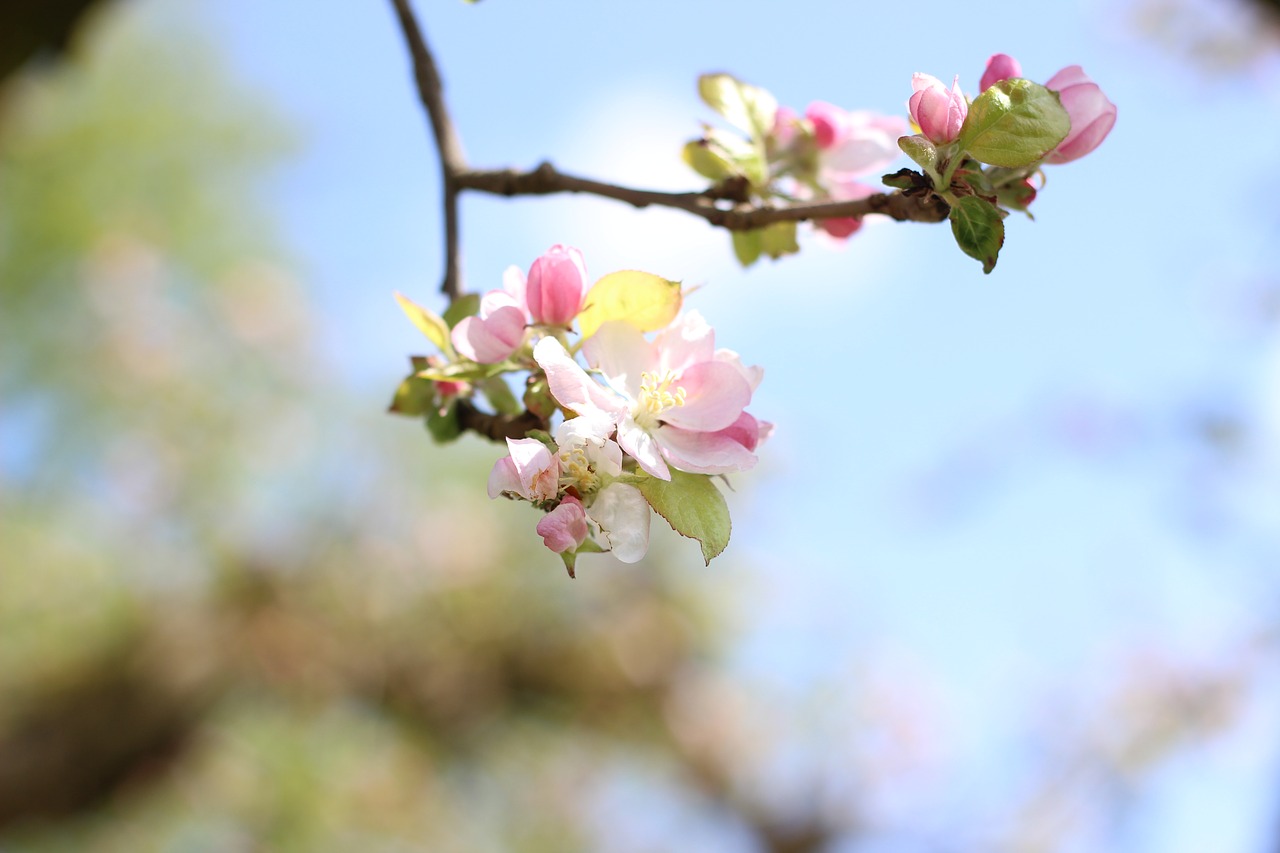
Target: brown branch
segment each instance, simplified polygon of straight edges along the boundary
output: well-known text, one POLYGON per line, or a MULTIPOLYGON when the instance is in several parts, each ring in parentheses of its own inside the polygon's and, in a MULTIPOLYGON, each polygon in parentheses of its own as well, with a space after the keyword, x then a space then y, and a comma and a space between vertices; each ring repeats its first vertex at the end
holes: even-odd
POLYGON ((741 202, 726 207, 723 194, 715 191, 674 193, 630 188, 562 173, 545 161, 532 171, 504 170, 467 170, 456 175, 458 190, 471 190, 504 196, 584 193, 617 200, 637 207, 660 206, 682 210, 704 219, 712 225, 732 230, 750 230, 778 222, 847 217, 859 217, 874 213, 885 215, 899 221, 940 222, 947 218, 949 207, 939 196, 928 192, 881 193, 862 199, 847 201, 803 202, 780 206, 757 205, 741 202))
POLYGON ((461 284, 458 203, 459 188, 456 177, 468 169, 461 142, 444 99, 443 84, 432 54, 408 0, 392 0, 396 13, 413 61, 415 82, 419 96, 429 116, 440 161, 444 202, 446 269, 441 291, 452 301, 462 293, 461 284))

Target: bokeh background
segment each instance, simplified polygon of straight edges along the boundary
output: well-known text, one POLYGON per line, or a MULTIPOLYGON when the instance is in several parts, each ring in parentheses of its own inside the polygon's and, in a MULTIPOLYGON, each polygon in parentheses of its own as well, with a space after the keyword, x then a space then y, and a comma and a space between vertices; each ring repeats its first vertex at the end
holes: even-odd
POLYGON ((871 222, 843 249, 810 235, 798 256, 739 270, 726 234, 681 214, 577 197, 462 200, 466 284, 483 292, 557 242, 580 247, 592 274, 637 267, 700 287, 688 300, 717 326, 719 342, 767 369, 752 410, 778 426, 757 470, 733 479, 734 540, 712 565, 657 521, 652 553, 637 566, 587 556, 572 582, 534 533, 535 512, 484 496, 496 448, 472 436, 440 449, 417 423, 384 414, 409 354, 430 352, 390 298, 396 289, 436 309, 443 265, 437 165, 390 3, 319 0, 61 0, 0 4, 0 852, 63 851, 926 851, 1256 853, 1280 849, 1280 612, 1280 216, 1280 16, 1272 3, 1225 0, 877 5, 828 1, 603 3, 419 0, 468 157, 475 166, 532 166, 548 157, 565 171, 660 189, 697 188, 678 151, 712 115, 696 98, 696 75, 725 69, 801 109, 812 99, 900 114, 917 70, 975 87, 989 53, 1011 52, 1034 80, 1080 63, 1120 107, 1117 129, 1095 154, 1050 171, 1032 221, 1012 218, 998 269, 985 278, 941 226, 871 222))

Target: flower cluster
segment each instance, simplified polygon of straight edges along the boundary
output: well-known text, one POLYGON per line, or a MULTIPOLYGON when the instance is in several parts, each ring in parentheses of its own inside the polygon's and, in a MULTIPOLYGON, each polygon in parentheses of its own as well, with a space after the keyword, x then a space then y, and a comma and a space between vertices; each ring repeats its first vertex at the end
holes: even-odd
POLYGON ((504 287, 473 301, 474 314, 446 319, 399 297, 408 316, 442 350, 440 356, 414 358, 414 372, 402 382, 390 409, 398 413, 426 416, 431 433, 443 441, 480 422, 495 430, 490 436, 505 440, 507 454, 495 463, 488 480, 488 495, 526 501, 545 513, 536 528, 548 548, 562 556, 571 576, 579 553, 609 551, 625 563, 639 560, 647 551, 651 510, 659 513, 680 533, 700 541, 707 561, 725 548, 729 534, 728 508, 711 478, 753 468, 756 449, 773 428, 746 411, 763 370, 745 365, 734 351, 716 347, 714 331, 697 311, 683 311, 680 283, 639 271, 612 272, 588 288, 585 264, 579 250, 556 245, 532 264, 527 276, 515 267, 504 274, 504 287), (524 399, 517 403, 504 374, 525 375, 524 399), (477 409, 476 399, 483 398, 492 413, 477 409))
POLYGON ((1020 63, 1008 54, 991 55, 980 81, 981 92, 973 100, 964 95, 957 75, 950 86, 932 75, 918 73, 912 76, 912 94, 906 103, 912 124, 920 133, 900 139, 898 144, 922 170, 918 173, 906 171, 886 178, 886 183, 907 191, 938 193, 951 207, 952 230, 962 250, 983 262, 985 272, 992 270, 1005 235, 1002 220, 1012 209, 1025 212, 1038 193, 1033 179, 1044 165, 1071 162, 1096 149, 1116 123, 1116 107, 1078 65, 1064 68, 1042 85, 1023 78, 1020 63))
MULTIPOLYGON (((929 74, 915 73, 907 109, 910 120, 862 111, 849 111, 825 102, 812 102, 802 115, 779 105, 770 93, 725 74, 704 75, 699 81, 699 93, 735 130, 729 131, 706 125, 702 137, 686 144, 683 157, 696 171, 716 182, 709 193, 739 203, 764 204, 776 201, 852 201, 873 195, 878 189, 860 180, 885 170, 903 151, 921 168, 883 176, 883 183, 907 194, 934 196, 946 203, 956 240, 964 252, 982 261, 986 273, 993 268, 1004 237, 1003 219, 1012 210, 1027 212, 1039 189, 1034 181, 1043 165, 1071 162, 1097 148, 1115 124, 1116 108, 1078 65, 1064 68, 1042 85, 1023 78, 1018 61, 1003 53, 989 58, 978 96, 971 99, 961 89, 958 74, 949 85, 929 74)), ((754 231, 734 232, 734 250, 744 266, 766 254, 775 258, 798 250, 795 222, 781 222, 754 231)), ((815 226, 837 239, 847 238, 862 226, 858 216, 818 220, 815 226)))
MULTIPOLYGON (((724 74, 711 74, 699 79, 699 91, 704 101, 736 128, 731 132, 704 124, 703 137, 685 144, 684 158, 693 169, 716 182, 737 201, 761 203, 772 201, 842 201, 866 198, 878 189, 859 180, 880 173, 901 154, 896 139, 910 131, 905 119, 863 111, 848 111, 827 102, 810 103, 803 116, 777 102, 769 92, 724 74)), ((734 249, 744 266, 755 262, 764 253, 774 258, 797 251, 795 223, 779 223, 754 231, 734 233, 734 249)), ((842 240, 856 232, 862 224, 858 217, 818 220, 815 225, 830 236, 842 240)))

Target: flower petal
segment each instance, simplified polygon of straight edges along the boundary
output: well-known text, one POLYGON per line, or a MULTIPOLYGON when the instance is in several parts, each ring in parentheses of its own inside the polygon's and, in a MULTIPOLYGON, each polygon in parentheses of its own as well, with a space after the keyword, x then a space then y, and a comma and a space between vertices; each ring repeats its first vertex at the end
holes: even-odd
POLYGON ((738 440, 742 433, 731 428, 717 432, 702 432, 685 430, 665 425, 658 428, 657 437, 667 461, 675 468, 692 473, 721 474, 747 470, 755 466, 758 458, 738 440))
POLYGON ((546 547, 557 553, 577 548, 587 537, 589 530, 584 509, 580 501, 572 496, 566 496, 559 505, 540 520, 536 527, 536 531, 543 539, 546 547))
POLYGON ((630 484, 613 483, 601 490, 588 511, 590 516, 599 526, 615 557, 623 562, 634 563, 641 559, 647 551, 651 518, 649 505, 639 490, 630 484))
POLYGON ((670 474, 656 440, 633 420, 630 415, 626 415, 618 425, 617 442, 623 450, 635 458, 640 467, 652 476, 665 480, 670 480, 670 474))
POLYGON ((681 428, 712 432, 729 426, 736 421, 750 401, 752 392, 748 381, 735 365, 727 362, 711 360, 691 365, 680 374, 677 385, 685 390, 685 404, 665 409, 659 417, 662 421, 681 428))
POLYGON ((561 343, 553 337, 547 336, 538 341, 533 352, 535 360, 546 374, 550 391, 560 405, 580 415, 602 414, 615 423, 628 409, 627 401, 610 392, 593 380, 568 354, 561 343))

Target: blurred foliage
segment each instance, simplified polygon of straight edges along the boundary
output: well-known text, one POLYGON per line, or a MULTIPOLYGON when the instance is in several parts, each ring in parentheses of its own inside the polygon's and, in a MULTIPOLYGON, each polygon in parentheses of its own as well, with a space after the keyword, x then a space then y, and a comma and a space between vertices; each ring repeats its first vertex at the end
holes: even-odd
MULTIPOLYGON (((968 839, 929 825, 902 797, 933 765, 927 693, 894 664, 859 666, 840 684, 797 700, 732 676, 722 663, 734 596, 724 577, 664 567, 665 539, 638 568, 589 561, 572 584, 523 520, 473 486, 496 454, 468 439, 443 450, 332 382, 305 286, 290 273, 260 191, 273 166, 297 144, 277 109, 238 86, 186 21, 119 3, 86 34, 73 61, 10 81, 0 133, 0 783, 0 851, 411 851, 670 849, 675 838, 717 839, 779 853, 821 850, 841 839, 888 836, 924 849, 962 849, 968 839)), ((1125 726, 1078 732, 1064 760, 1094 780, 1134 779, 1169 752, 1228 723, 1234 692, 1211 673, 1190 682, 1160 665, 1116 690, 1125 726), (1163 684, 1215 699, 1201 715, 1178 716, 1163 684)), ((1037 827, 1046 807, 1034 788, 1026 822, 1037 827)), ((1059 849, 1039 836, 1006 849, 1059 849)), ((1076 793, 1056 794, 1051 772, 1044 787, 1050 805, 1076 793)))

